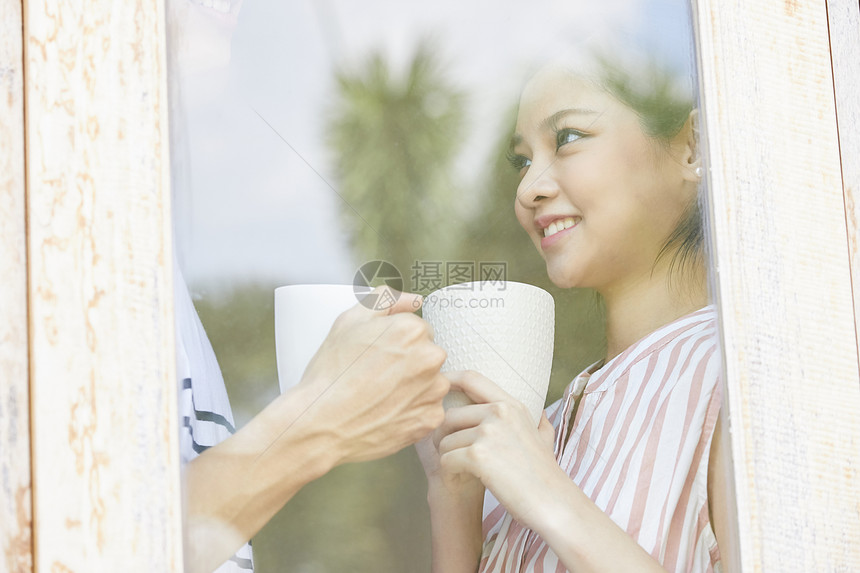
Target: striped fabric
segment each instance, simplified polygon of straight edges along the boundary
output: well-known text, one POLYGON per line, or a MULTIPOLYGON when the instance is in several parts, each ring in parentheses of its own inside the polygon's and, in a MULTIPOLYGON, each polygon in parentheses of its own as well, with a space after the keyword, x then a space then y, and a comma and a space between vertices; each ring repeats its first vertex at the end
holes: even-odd
MULTIPOLYGON (((713 307, 707 307, 660 328, 602 366, 598 364, 587 369, 568 386, 561 400, 549 407, 546 414, 556 429, 555 453, 557 461, 584 493, 670 572, 720 572, 719 553, 709 519, 707 489, 708 454, 721 400, 721 358, 717 344, 716 318, 713 307), (570 421, 577 399, 581 396, 574 419, 570 421)), ((512 519, 489 492, 485 500, 484 543, 480 572, 565 572, 565 567, 542 539, 512 519)))
MULTIPOLYGON (((235 432, 233 417, 222 375, 210 343, 194 307, 178 266, 174 265, 177 366, 177 378, 179 382, 180 456, 183 465, 188 463, 209 447, 216 445, 235 432)), ((229 560, 216 570, 217 573, 246 573, 253 570, 251 544, 247 543, 229 560)))

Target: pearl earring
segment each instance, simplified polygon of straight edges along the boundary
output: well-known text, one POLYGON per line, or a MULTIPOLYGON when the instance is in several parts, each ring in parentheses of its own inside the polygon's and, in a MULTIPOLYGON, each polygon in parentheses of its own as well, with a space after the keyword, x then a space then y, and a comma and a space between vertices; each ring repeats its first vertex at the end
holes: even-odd
POLYGON ((697 166, 695 169, 695 173, 698 178, 701 178, 703 173, 702 167, 701 166, 697 166))

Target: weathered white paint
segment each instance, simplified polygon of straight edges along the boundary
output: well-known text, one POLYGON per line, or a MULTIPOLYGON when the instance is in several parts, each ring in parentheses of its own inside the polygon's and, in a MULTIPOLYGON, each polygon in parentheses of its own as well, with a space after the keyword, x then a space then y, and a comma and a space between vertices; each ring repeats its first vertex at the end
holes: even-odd
MULTIPOLYGON (((860 3, 855 0, 827 0, 831 53, 836 104, 843 183, 849 238, 849 246, 854 289, 855 328, 860 332, 860 246, 857 241, 860 230, 860 3)), ((860 349, 860 337, 857 345, 860 349)))
POLYGON ((93 1, 26 0, 27 201, 30 287, 31 387, 33 427, 34 554, 37 570, 85 573, 95 571, 182 571, 180 487, 176 438, 176 392, 172 297, 166 68, 163 0, 93 1))
MULTIPOLYGON (((161 1, 87 4, 28 2, 27 61, 29 207, 37 561, 45 571, 181 571, 177 463, 175 455, 167 177, 166 79, 161 1)), ((722 313, 739 535, 736 554, 745 571, 850 571, 860 568, 860 430, 860 403, 849 260, 857 274, 858 73, 857 4, 851 0, 828 0, 834 68, 831 75, 825 4, 798 0, 697 0, 705 119, 709 135, 717 287, 722 313), (837 108, 841 159, 837 144, 837 108)), ((16 423, 0 427, 0 465, 16 459, 0 512, 0 536, 24 548, 3 564, 12 571, 27 570, 27 464, 8 448, 26 443, 26 347, 26 325, 21 321, 23 259, 20 154, 23 144, 14 29, 20 26, 20 3, 6 0, 0 6, 0 67, 5 99, 0 105, 0 147, 3 151, 0 178, 3 288, 0 292, 0 373, 14 381, 14 390, 2 385, 4 409, 15 399, 16 423)))
POLYGON ((0 291, 0 405, 0 554, 0 570, 12 573, 32 572, 31 536, 30 440, 28 378, 26 232, 25 217, 23 59, 22 28, 22 5, 20 0, 0 0, 0 276, 2 280, 0 291))
POLYGON ((857 571, 860 565, 860 390, 848 250, 825 3, 808 0, 698 0, 696 17, 699 36, 704 120, 708 135, 714 255, 726 363, 727 407, 736 491, 737 539, 725 547, 727 571, 793 571, 857 571))

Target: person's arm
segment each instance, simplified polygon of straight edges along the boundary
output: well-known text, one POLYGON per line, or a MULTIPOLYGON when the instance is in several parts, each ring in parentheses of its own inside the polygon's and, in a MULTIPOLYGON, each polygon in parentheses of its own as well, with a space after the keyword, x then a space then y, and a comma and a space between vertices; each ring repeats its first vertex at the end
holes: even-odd
POLYGON ((185 569, 186 573, 208 573, 214 570, 263 527, 285 503, 306 484, 323 475, 336 464, 339 456, 332 432, 326 432, 327 417, 312 406, 315 396, 309 388, 298 386, 283 394, 233 436, 204 452, 185 467, 183 478, 186 499, 184 531, 185 569))
POLYGON ((544 477, 545 488, 539 488, 536 493, 546 497, 534 505, 540 509, 534 511, 532 528, 540 535, 553 550, 567 569, 583 573, 613 571, 662 572, 666 570, 622 529, 572 482, 568 476, 556 465, 555 475, 544 477))
MULTIPOLYGON (((606 552, 620 550, 628 544, 622 537, 633 540, 587 498, 579 489, 574 492, 568 492, 565 505, 569 504, 573 512, 580 512, 577 519, 560 511, 557 516, 547 515, 547 533, 540 534, 557 553, 556 545, 564 545, 562 537, 579 537, 590 550, 582 555, 572 557, 577 563, 586 562, 581 571, 604 571, 607 567, 590 557, 598 557, 606 552), (587 530, 572 529, 586 522, 591 524, 587 530), (548 536, 558 539, 555 546, 548 536)), ((729 502, 727 484, 727 470, 720 418, 718 417, 712 440, 708 470, 708 493, 711 522, 718 546, 729 539, 729 502)), ((612 562, 614 566, 611 570, 664 571, 641 547, 635 544, 641 554, 637 556, 631 551, 624 550, 620 553, 613 555, 612 562), (649 570, 645 568, 648 559, 653 564, 649 570)), ((725 564, 722 570, 727 571, 725 564)))
POLYGON ((446 354, 432 342, 432 334, 425 322, 409 312, 421 305, 418 298, 403 294, 390 312, 394 315, 371 311, 359 305, 340 316, 306 371, 300 384, 271 403, 267 408, 229 439, 205 451, 185 468, 186 511, 185 536, 185 570, 189 573, 209 573, 221 564, 258 531, 302 487, 341 463, 370 460, 389 455, 425 436, 444 419, 441 401, 448 389, 448 381, 438 373, 446 354))
POLYGON ((482 503, 485 489, 478 481, 458 496, 451 496, 442 484, 430 485, 428 489, 428 500, 431 516, 432 554, 432 573, 475 573, 480 560, 482 547, 482 503))
MULTIPOLYGON (((468 473, 452 473, 441 469, 439 445, 446 436, 469 427, 472 422, 456 408, 448 411, 444 422, 435 432, 416 445, 428 482, 428 501, 431 517, 432 551, 432 573, 473 573, 479 566, 483 547, 482 520, 484 495, 486 489, 479 479, 468 473)), ((546 416, 542 416, 538 429, 541 441, 552 451, 554 429, 546 416)), ((452 378, 460 378, 460 373, 451 373, 452 378)))
MULTIPOLYGON (((729 520, 729 490, 727 485, 729 466, 726 459, 728 453, 725 449, 722 433, 722 426, 721 417, 718 417, 714 431, 710 452, 708 471, 708 491, 709 507, 711 522, 718 546, 724 556, 728 553, 725 549, 731 538, 729 520)), ((722 566, 725 573, 730 573, 728 564, 724 562, 722 566)))
POLYGON ((441 471, 438 452, 434 437, 439 439, 447 433, 441 427, 432 435, 427 437, 416 445, 428 482, 427 500, 430 509, 432 550, 432 573, 473 573, 477 570, 482 548, 482 508, 485 489, 480 480, 468 474, 445 475, 441 471))
POLYGON ((516 520, 541 536, 553 550, 567 569, 580 573, 611 571, 661 572, 666 571, 640 545, 593 503, 557 464, 550 446, 535 427, 528 410, 483 376, 473 372, 447 374, 453 386, 465 392, 476 404, 449 411, 443 427, 454 430, 439 442, 441 471, 452 475, 465 472, 479 478, 516 520))

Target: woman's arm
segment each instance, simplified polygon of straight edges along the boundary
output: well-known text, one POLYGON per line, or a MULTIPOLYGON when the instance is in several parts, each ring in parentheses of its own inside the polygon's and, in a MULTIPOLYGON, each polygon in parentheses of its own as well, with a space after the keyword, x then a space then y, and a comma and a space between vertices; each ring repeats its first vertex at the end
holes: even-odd
POLYGON ((482 509, 484 488, 480 481, 476 480, 453 495, 444 484, 428 484, 428 502, 430 506, 432 541, 432 573, 473 573, 477 570, 481 555, 482 545, 482 509))
MULTIPOLYGON (((725 550, 731 538, 729 523, 729 491, 727 485, 729 466, 726 459, 728 453, 725 449, 723 441, 721 417, 718 417, 715 428, 711 446, 708 470, 708 493, 711 524, 723 556, 728 554, 725 550)), ((730 573, 728 565, 723 561, 723 572, 730 573)))
POLYGON ((553 550, 567 569, 579 573, 614 571, 665 572, 664 568, 655 560, 632 538, 614 522, 599 508, 571 481, 569 476, 556 466, 558 472, 551 478, 547 479, 548 487, 542 489, 546 499, 538 503, 542 509, 535 512, 531 528, 539 534, 553 550))
POLYGON ((477 570, 482 548, 482 507, 485 488, 477 478, 468 474, 446 475, 441 471, 437 443, 446 433, 444 422, 438 430, 415 445, 428 480, 428 492, 427 499, 431 514, 432 573, 473 573, 477 570))
POLYGON ((661 572, 665 570, 638 543, 619 527, 578 488, 556 462, 552 450, 536 428, 526 408, 484 377, 474 372, 447 374, 454 388, 464 391, 477 404, 449 411, 444 426, 453 424, 462 429, 450 433, 439 444, 441 470, 450 474, 465 472, 478 477, 517 521, 536 532, 548 543, 567 569, 578 572, 628 571, 661 572))

